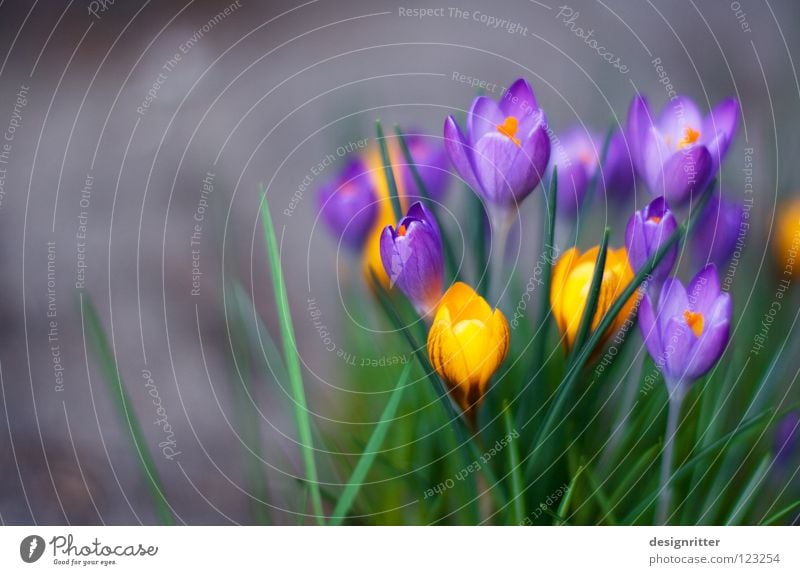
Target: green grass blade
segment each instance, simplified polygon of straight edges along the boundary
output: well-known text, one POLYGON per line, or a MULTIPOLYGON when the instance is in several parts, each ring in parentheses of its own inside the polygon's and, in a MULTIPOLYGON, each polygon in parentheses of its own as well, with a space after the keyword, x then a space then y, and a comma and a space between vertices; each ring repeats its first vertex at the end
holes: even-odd
POLYGON ((392 424, 398 408, 410 374, 412 363, 408 362, 404 368, 384 409, 379 422, 374 429, 361 456, 358 461, 336 506, 329 519, 329 525, 340 525, 347 515, 349 510, 359 491, 392 424))
POLYGON ((636 462, 619 482, 617 488, 610 494, 610 499, 615 505, 619 503, 621 499, 635 483, 641 479, 644 470, 654 465, 657 458, 661 451, 663 444, 659 441, 644 452, 636 462))
POLYGON ((764 526, 773 524, 786 515, 790 513, 796 509, 800 508, 800 499, 798 499, 777 512, 768 518, 763 521, 758 525, 764 526))
POLYGON ((386 142, 382 125, 381 120, 376 120, 376 133, 383 165, 384 175, 386 179, 391 203, 396 222, 403 218, 403 212, 393 171, 391 159, 386 142))
POLYGON ((611 503, 602 486, 590 468, 587 465, 586 470, 586 475, 596 500, 603 514, 602 518, 610 525, 617 525, 617 521, 615 517, 611 503))
MULTIPOLYGON (((518 442, 513 439, 508 446, 510 471, 511 477, 511 491, 510 496, 513 502, 514 516, 514 520, 517 525, 523 524, 526 516, 525 503, 525 495, 523 489, 523 481, 521 473, 522 470, 519 457, 518 442)), ((511 437, 514 431, 508 402, 504 401, 503 410, 503 418, 505 426, 506 437, 511 437)))
POLYGON ((544 369, 543 362, 551 316, 549 312, 552 269, 556 253, 554 244, 555 240, 558 176, 558 167, 554 166, 549 188, 547 199, 542 238, 541 253, 545 254, 547 249, 551 254, 550 258, 544 256, 544 263, 542 267, 541 288, 536 314, 533 320, 538 326, 538 332, 535 336, 531 361, 528 373, 535 374, 527 384, 527 388, 523 394, 521 407, 517 412, 517 426, 522 426, 524 415, 530 412, 531 403, 544 369))
POLYGON ((280 325, 285 362, 288 372, 293 401, 294 412, 305 469, 306 479, 310 484, 312 507, 319 523, 324 523, 323 510, 314 453, 312 432, 294 331, 288 299, 280 259, 278 244, 268 204, 266 191, 261 187, 261 216, 277 309, 280 325))
POLYGON ((610 232, 610 228, 606 227, 602 238, 597 257, 588 295, 577 333, 569 363, 573 363, 575 356, 575 351, 580 350, 590 331, 591 327, 597 308, 597 304, 602 285, 602 281, 605 269, 610 232))
POLYGON ((567 518, 569 507, 576 485, 584 470, 584 466, 579 466, 576 471, 571 480, 566 493, 563 497, 560 505, 557 511, 557 515, 563 518, 567 518))
POLYGON ((725 521, 725 525, 735 525, 739 523, 749 508, 752 504, 759 489, 765 485, 765 481, 771 460, 771 455, 767 454, 762 459, 750 478, 733 507, 730 513, 725 521))
POLYGON ((154 505, 159 522, 163 525, 175 525, 173 513, 164 495, 164 490, 151 454, 148 448, 137 417, 134 411, 117 366, 115 358, 98 314, 91 299, 87 297, 84 304, 84 296, 80 294, 81 317, 86 320, 104 377, 105 382, 120 416, 127 422, 133 446, 138 456, 138 460, 154 505))

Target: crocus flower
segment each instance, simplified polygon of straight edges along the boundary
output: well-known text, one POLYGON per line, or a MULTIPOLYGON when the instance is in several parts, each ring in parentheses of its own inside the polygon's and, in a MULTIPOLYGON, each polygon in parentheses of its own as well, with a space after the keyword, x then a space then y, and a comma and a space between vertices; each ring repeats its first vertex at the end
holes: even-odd
MULTIPOLYGON (((555 320, 565 340, 565 346, 568 350, 572 348, 578 331, 592 281, 599 248, 595 247, 582 254, 574 247, 563 253, 556 264, 553 273, 550 296, 550 302, 555 320)), ((633 279, 633 273, 629 264, 625 248, 608 249, 596 309, 591 328, 595 329, 605 314, 633 279)), ((635 306, 637 297, 635 293, 626 303, 605 336, 609 336, 618 330, 627 321, 635 306)))
POLYGON ((399 221, 396 228, 390 225, 384 228, 380 242, 381 258, 392 287, 396 286, 407 296, 421 316, 425 316, 433 310, 442 294, 443 286, 443 263, 442 240, 439 229, 434 217, 420 201, 411 206, 406 216, 399 221))
POLYGON ((772 243, 772 247, 776 262, 779 267, 779 272, 789 278, 800 278, 800 263, 798 263, 798 254, 800 254, 800 197, 782 201, 776 217, 776 225, 772 243))
POLYGON ((489 381, 506 356, 509 344, 509 328, 505 317, 499 309, 492 310, 488 303, 469 286, 458 281, 448 289, 441 300, 428 336, 427 349, 431 364, 450 389, 453 398, 465 413, 474 417, 474 411, 480 405, 489 381))
POLYGON ((728 342, 732 309, 731 298, 727 292, 721 292, 716 267, 710 263, 698 273, 686 289, 677 278, 668 278, 663 284, 657 306, 653 304, 648 294, 639 308, 639 321, 647 349, 661 371, 670 390, 680 386, 683 390, 711 369, 720 358, 728 342))
POLYGON ((709 200, 699 217, 691 239, 691 253, 702 264, 709 262, 713 263, 719 267, 725 266, 733 254, 742 231, 742 223, 744 212, 743 203, 726 199, 720 192, 716 192, 709 200))
POLYGON ((632 189, 634 180, 631 161, 627 151, 624 135, 620 129, 616 130, 609 141, 606 157, 602 170, 598 173, 604 141, 600 134, 588 133, 581 127, 575 127, 554 141, 545 179, 547 186, 551 180, 554 167, 558 167, 558 213, 562 216, 575 217, 583 201, 589 186, 594 178, 597 178, 597 189, 603 194, 619 199, 626 197, 632 189))
POLYGON ((687 203, 695 192, 701 192, 715 175, 734 135, 738 120, 739 108, 736 99, 723 100, 704 118, 692 100, 684 96, 673 97, 664 108, 658 118, 654 122, 647 100, 641 96, 636 96, 631 104, 628 117, 628 140, 637 172, 646 183, 654 196, 664 196, 671 205, 679 206, 687 203))
POLYGON ((484 96, 475 99, 467 116, 465 135, 461 130, 452 115, 448 117, 444 126, 445 147, 451 161, 459 174, 473 190, 489 203, 505 207, 515 206, 531 193, 541 180, 550 155, 550 142, 547 132, 545 115, 539 108, 530 85, 521 77, 505 92, 498 102, 484 96))
MULTIPOLYGON (((666 202, 663 197, 659 197, 643 208, 632 215, 627 224, 625 240, 629 262, 635 272, 639 272, 649 260, 670 237, 677 228, 678 224, 674 216, 667 206, 666 202)), ((676 242, 652 272, 652 277, 655 283, 659 283, 669 274, 673 267, 678 253, 678 245, 676 242)))
POLYGON ((374 181, 361 158, 355 158, 348 162, 342 171, 331 181, 321 187, 318 196, 319 207, 323 219, 333 234, 349 247, 357 249, 362 246, 378 215, 377 196, 374 181))
MULTIPOLYGON (((438 139, 418 133, 405 134, 405 140, 418 173, 430 198, 435 201, 440 201, 445 193, 449 180, 449 167, 446 150, 438 139)), ((399 173, 399 178, 402 182, 405 194, 411 198, 422 197, 411 168, 407 164, 400 148, 394 155, 398 157, 394 163, 400 166, 399 173)))

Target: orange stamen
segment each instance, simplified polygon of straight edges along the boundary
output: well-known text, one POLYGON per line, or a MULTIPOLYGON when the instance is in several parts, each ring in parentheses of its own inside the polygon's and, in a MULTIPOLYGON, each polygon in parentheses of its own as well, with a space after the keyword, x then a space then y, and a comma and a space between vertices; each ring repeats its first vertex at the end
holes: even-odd
POLYGON ((521 146, 520 140, 515 136, 518 128, 518 121, 516 117, 512 116, 507 116, 503 123, 496 126, 497 131, 512 140, 517 146, 521 146))
POLYGON ((400 225, 397 229, 398 236, 405 236, 407 232, 407 229, 405 225, 400 225))
POLYGON ((690 127, 686 127, 683 139, 678 143, 678 148, 680 149, 697 142, 700 136, 700 132, 690 127))
POLYGON ((661 219, 661 217, 656 216, 652 216, 648 218, 648 221, 651 221, 655 223, 656 224, 660 223, 661 219))
POLYGON ((697 337, 700 337, 703 331, 704 325, 704 318, 702 314, 698 312, 693 312, 686 309, 683 314, 686 321, 689 326, 697 337))

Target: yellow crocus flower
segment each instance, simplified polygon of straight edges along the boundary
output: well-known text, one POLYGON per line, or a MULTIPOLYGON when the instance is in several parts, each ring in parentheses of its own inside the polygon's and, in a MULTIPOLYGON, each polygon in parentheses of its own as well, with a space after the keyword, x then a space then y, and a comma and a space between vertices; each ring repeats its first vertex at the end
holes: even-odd
POLYGON ((774 254, 780 273, 790 278, 800 278, 800 198, 783 202, 776 217, 776 226, 772 244, 774 254))
POLYGON ((509 344, 509 328, 505 317, 499 309, 492 310, 488 303, 469 286, 458 281, 450 287, 441 299, 428 336, 427 349, 431 364, 450 389, 453 398, 468 416, 474 416, 474 411, 481 403, 489 380, 505 358, 509 344))
MULTIPOLYGON (((582 254, 574 247, 566 251, 559 259, 554 268, 551 287, 550 300, 552 311, 560 332, 565 338, 565 346, 568 351, 574 344, 586 304, 600 247, 596 246, 582 254)), ((613 303, 633 279, 634 275, 628 260, 625 247, 616 250, 608 249, 596 310, 591 327, 594 330, 613 303)), ((606 337, 617 331, 628 318, 633 310, 638 296, 634 294, 626 303, 607 333, 606 337)))

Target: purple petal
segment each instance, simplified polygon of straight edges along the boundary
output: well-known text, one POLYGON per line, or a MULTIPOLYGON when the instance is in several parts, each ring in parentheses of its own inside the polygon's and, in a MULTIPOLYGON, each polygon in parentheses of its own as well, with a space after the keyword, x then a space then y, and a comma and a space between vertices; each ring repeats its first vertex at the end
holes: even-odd
POLYGON ((600 173, 600 179, 599 183, 601 191, 607 198, 613 198, 619 201, 626 200, 634 189, 634 169, 633 162, 625 135, 621 129, 617 129, 613 135, 609 143, 605 161, 600 173))
POLYGON ((528 83, 524 78, 518 78, 505 92, 501 98, 499 104, 500 110, 504 116, 513 116, 520 120, 539 108, 532 89, 528 83))
POLYGON ((657 124, 662 135, 671 137, 675 145, 684 137, 687 127, 700 132, 703 127, 703 117, 696 105, 688 96, 678 96, 669 100, 660 113, 657 124))
POLYGON ((497 126, 503 123, 505 119, 505 115, 501 112, 497 103, 493 100, 485 96, 480 96, 474 100, 471 108, 467 115, 467 136, 470 142, 474 144, 485 134, 497 131, 497 126))
POLYGON ((672 205, 683 205, 690 199, 695 192, 700 192, 709 181, 711 174, 712 163, 710 154, 704 146, 693 146, 681 151, 674 153, 665 163, 661 177, 657 179, 656 189, 650 191, 663 195, 672 205))
POLYGON ((737 99, 729 98, 717 104, 705 118, 703 124, 703 141, 708 142, 708 148, 718 166, 725 155, 729 145, 735 134, 739 117, 739 105, 737 99))
POLYGON ((719 359, 723 353, 729 339, 729 322, 724 322, 710 327, 703 332, 693 347, 686 369, 686 379, 692 381, 696 380, 706 374, 714 365, 719 359))
POLYGON ((627 123, 627 135, 633 161, 637 171, 639 172, 640 176, 645 177, 646 171, 644 157, 645 142, 648 134, 653 126, 653 122, 648 103, 645 97, 641 96, 635 96, 629 108, 627 123))
POLYGON ((715 264, 709 264, 696 274, 690 283, 687 288, 687 293, 689 308, 693 311, 707 315, 710 311, 713 304, 720 294, 720 287, 719 280, 715 264))
POLYGON ((445 121, 444 130, 445 148, 450 159, 456 170, 462 179, 477 193, 481 194, 481 189, 474 168, 472 159, 473 155, 473 151, 467 143, 458 125, 453 117, 449 116, 445 121))
POLYGON ((664 375, 673 380, 684 380, 689 379, 687 369, 690 358, 690 353, 697 339, 692 330, 682 317, 672 317, 665 325, 662 335, 662 343, 664 347, 666 359, 664 370, 664 375))
POLYGON ((659 330, 654 311, 652 302, 649 295, 645 295, 640 305, 638 312, 639 325, 644 342, 650 354, 654 361, 658 361, 658 358, 662 356, 663 352, 659 330))
POLYGON ((687 294, 685 288, 677 278, 671 277, 664 281, 661 292, 656 311, 656 319, 661 327, 660 331, 663 333, 665 327, 670 319, 676 317, 683 318, 683 312, 689 309, 687 294))

